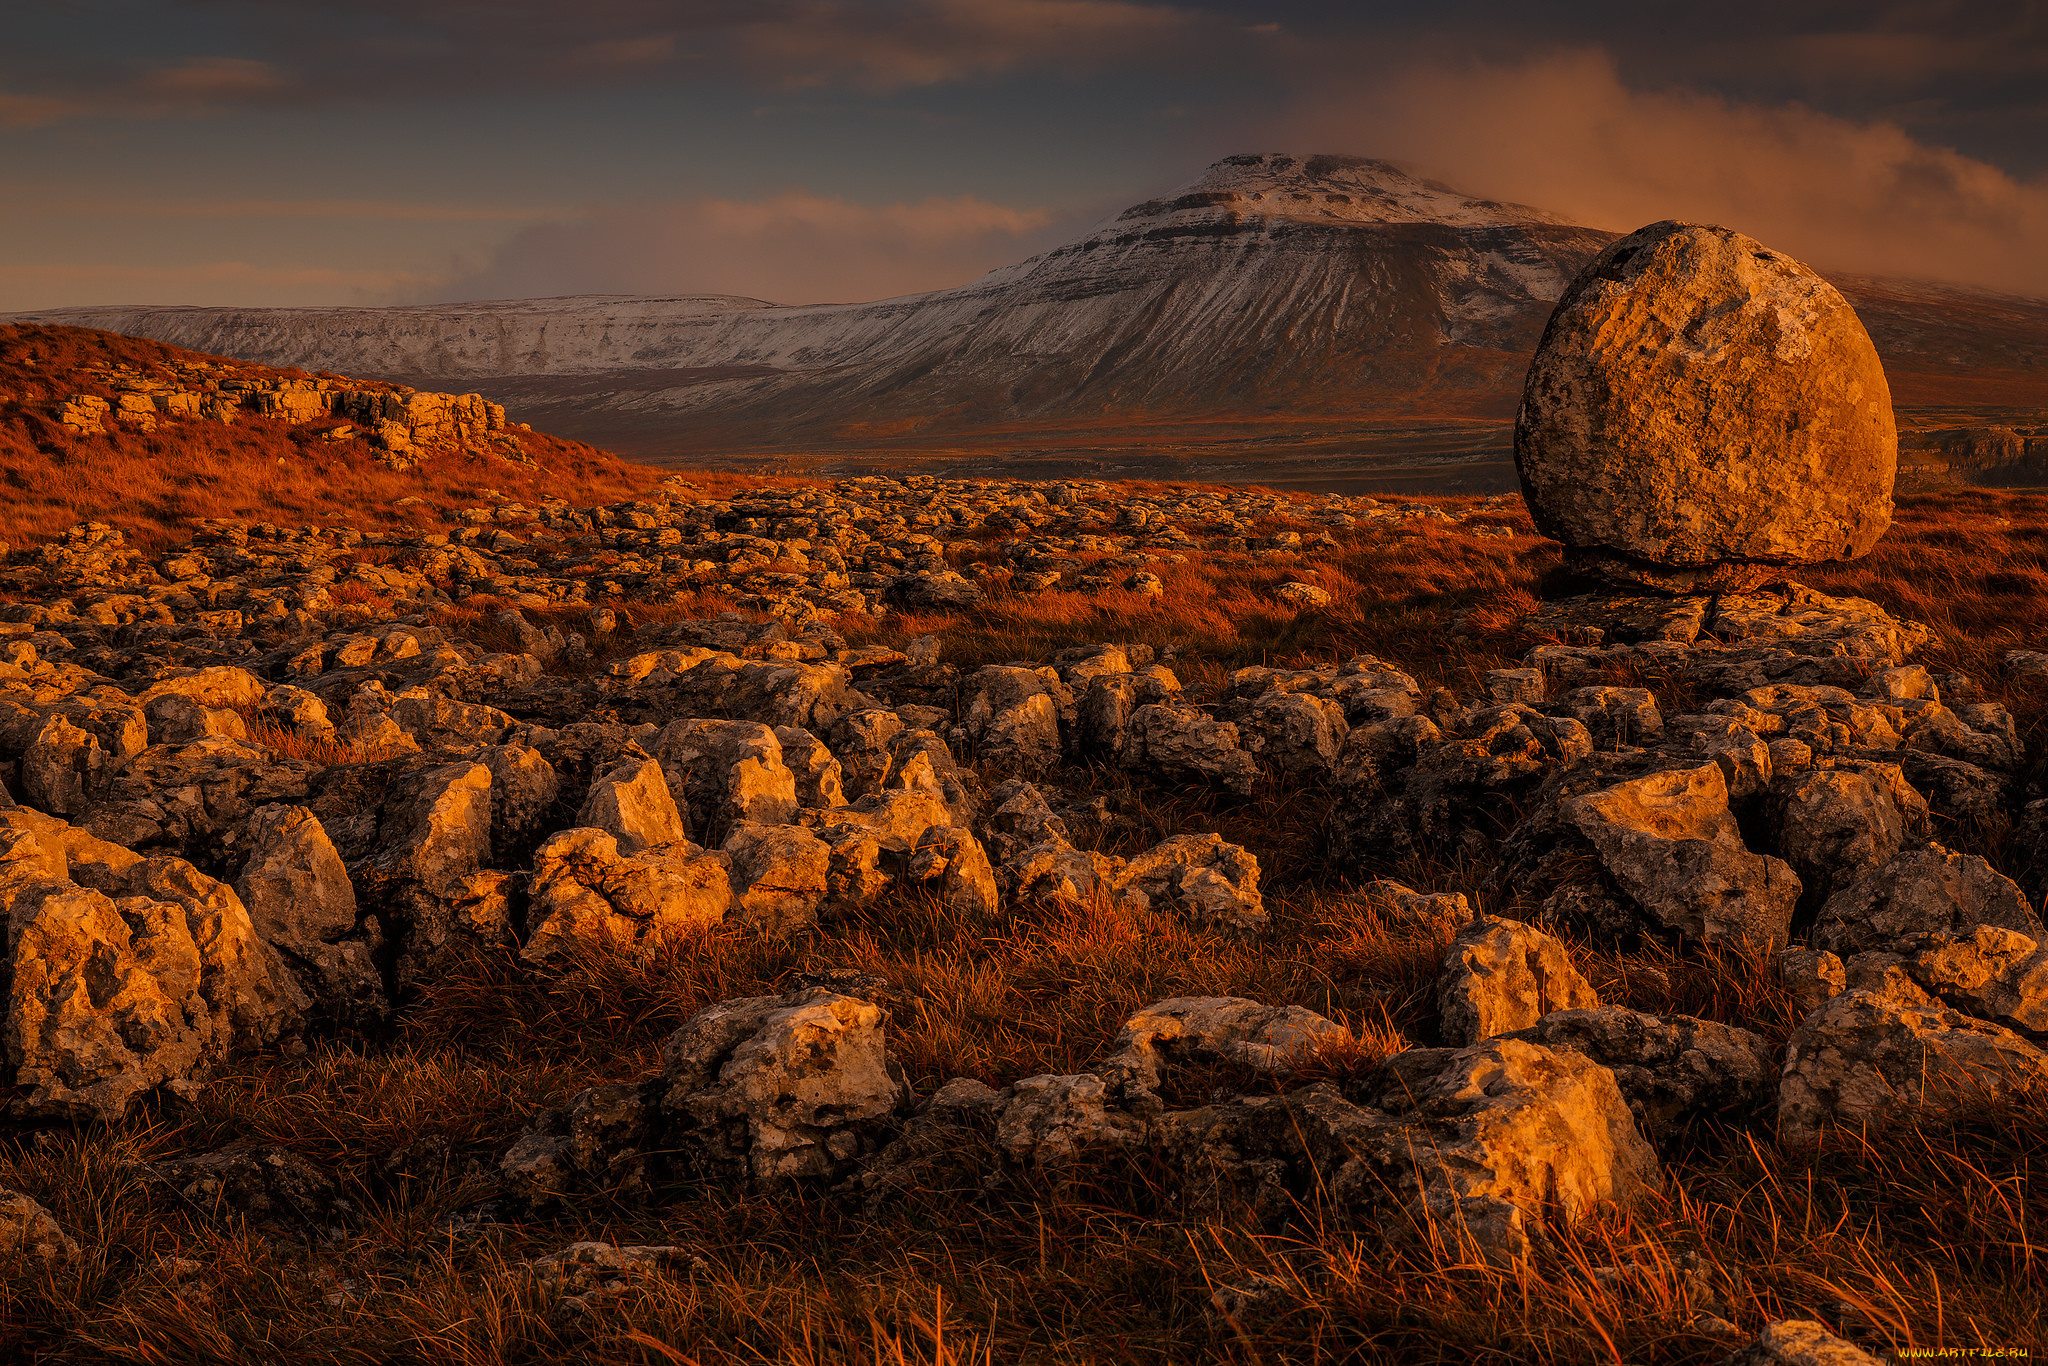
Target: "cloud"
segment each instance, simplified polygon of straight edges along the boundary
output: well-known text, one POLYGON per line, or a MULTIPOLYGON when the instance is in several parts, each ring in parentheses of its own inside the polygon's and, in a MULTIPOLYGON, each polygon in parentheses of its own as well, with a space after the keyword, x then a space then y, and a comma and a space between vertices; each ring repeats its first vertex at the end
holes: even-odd
POLYGON ((1632 90, 1602 50, 1557 52, 1514 65, 1428 66, 1388 72, 1367 82, 1332 81, 1282 122, 1296 146, 1362 151, 1402 160, 1477 193, 1557 210, 1592 225, 1624 231, 1665 217, 1714 222, 1734 227, 1823 268, 1965 283, 2048 296, 2048 183, 2023 181, 1995 166, 1917 139, 1890 122, 1842 119, 1796 103, 1751 104, 1693 90, 1632 90))
POLYGON ((124 100, 154 112, 195 112, 272 101, 291 93, 292 83, 281 69, 265 61, 225 56, 201 56, 171 65, 145 69, 121 95, 124 100))
POLYGON ((357 270, 259 265, 236 261, 218 261, 178 266, 125 266, 106 264, 0 264, 0 296, 11 310, 25 311, 97 304, 185 304, 243 306, 293 306, 315 298, 326 302, 379 303, 414 292, 430 283, 429 277, 401 270, 357 270))
POLYGON ((56 122, 77 110, 71 102, 54 97, 17 95, 0 92, 0 127, 27 128, 41 127, 56 122))
POLYGON ((853 3, 848 0, 803 0, 729 32, 735 51, 755 76, 792 88, 844 83, 872 92, 940 84, 1031 68, 1076 72, 1159 58, 1162 47, 1192 36, 1200 24, 1195 14, 1169 6, 1114 0, 917 0, 885 5, 853 3))
POLYGON ((792 189, 759 200, 702 199, 600 209, 576 220, 528 227, 517 234, 484 265, 427 291, 433 300, 507 298, 589 293, 729 293, 785 303, 865 300, 951 287, 1047 245, 1071 224, 1047 210, 1010 208, 966 195, 873 207, 792 189))
POLYGON ((509 90, 525 93, 695 81, 736 82, 773 90, 831 88, 879 94, 1025 72, 1071 75, 1108 69, 1172 66, 1198 51, 1224 54, 1232 27, 1212 14, 1144 0, 581 0, 574 5, 555 0, 270 0, 240 28, 238 39, 269 58, 199 54, 167 62, 153 55, 83 63, 54 48, 0 53, 0 68, 23 93, 0 96, 0 125, 42 124, 77 115, 155 117, 212 113, 237 106, 278 103, 336 105, 509 90))

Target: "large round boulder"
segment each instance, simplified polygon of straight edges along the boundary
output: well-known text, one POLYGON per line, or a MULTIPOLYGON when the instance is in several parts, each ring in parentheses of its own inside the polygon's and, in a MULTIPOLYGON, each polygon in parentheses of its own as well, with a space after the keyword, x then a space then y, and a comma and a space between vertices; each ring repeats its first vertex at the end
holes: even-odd
POLYGON ((1560 300, 1529 370, 1515 431, 1515 456, 1525 496, 1538 529, 1563 542, 1573 563, 1616 582, 1674 593, 1741 589, 1781 575, 1790 567, 1867 554, 1889 525, 1897 455, 1896 430, 1887 381, 1868 334, 1840 292, 1808 267, 1727 228, 1668 221, 1649 225, 1612 244, 1581 273, 1560 300))

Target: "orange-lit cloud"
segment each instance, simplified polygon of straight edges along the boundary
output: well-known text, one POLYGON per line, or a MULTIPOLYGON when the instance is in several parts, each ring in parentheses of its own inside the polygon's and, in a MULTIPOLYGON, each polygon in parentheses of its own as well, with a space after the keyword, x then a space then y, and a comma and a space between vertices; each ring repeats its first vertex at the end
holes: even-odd
POLYGON ((1917 139, 1888 122, 1854 122, 1795 104, 1760 105, 1684 90, 1647 91, 1628 88, 1606 53, 1584 50, 1553 54, 1518 65, 1427 66, 1311 97, 1285 123, 1294 145, 1314 150, 1365 149, 1413 164, 1474 192, 1555 209, 1590 225, 1625 230, 1666 217, 1724 223, 1825 268, 1968 283, 2019 292, 2048 294, 2048 184, 2027 182, 1989 164, 1917 139))

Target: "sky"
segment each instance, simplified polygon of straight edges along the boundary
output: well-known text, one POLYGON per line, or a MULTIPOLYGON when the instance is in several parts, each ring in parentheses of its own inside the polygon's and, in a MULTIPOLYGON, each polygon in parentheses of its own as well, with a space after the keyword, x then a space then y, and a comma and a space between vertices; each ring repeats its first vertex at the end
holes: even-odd
POLYGON ((359 305, 597 293, 732 293, 784 302, 854 301, 951 286, 1065 240, 1118 209, 1194 179, 1210 161, 1238 152, 1350 153, 1392 160, 1479 196, 1531 203, 1615 231, 1670 217, 1729 224, 1824 269, 1935 280, 2048 297, 2048 2, 1732 0, 1712 6, 1542 0, 1153 3, 1149 0, 0 0, 0 312, 80 304, 359 305))

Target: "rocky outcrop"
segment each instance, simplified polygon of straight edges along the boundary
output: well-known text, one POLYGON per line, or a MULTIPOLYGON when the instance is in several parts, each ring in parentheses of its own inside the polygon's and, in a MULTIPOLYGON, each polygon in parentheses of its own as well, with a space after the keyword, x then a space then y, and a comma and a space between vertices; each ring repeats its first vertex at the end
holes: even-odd
POLYGON ((1884 369, 1859 319, 1834 287, 1792 259, 1729 229, 1662 221, 1613 243, 1583 271, 1561 298, 1530 367, 1515 432, 1517 468, 1538 529, 1562 541, 1576 561, 1619 582, 1678 592, 1752 587, 1791 567, 1866 554, 1889 525, 1898 441, 1884 369))
POLYGON ((1462 927, 1445 957, 1437 986, 1440 1027, 1446 1041, 1458 1047, 1532 1026, 1552 1012, 1600 1005, 1597 994, 1572 963, 1563 943, 1520 922, 1487 915, 1462 927))
POLYGON ((39 812, 0 810, 0 906, 5 906, 7 1008, 0 1029, 0 1059, 11 1072, 16 1092, 7 1109, 22 1115, 119 1120, 138 1095, 160 1085, 183 1086, 238 1051, 275 1040, 298 1023, 297 994, 233 891, 179 859, 139 855, 39 812))
POLYGON ((1779 1142, 1792 1146, 1817 1145, 1835 1128, 1874 1132, 1917 1122, 1939 1122, 2003 1104, 2016 1095, 2048 1086, 2048 1053, 2007 1029, 1944 1006, 1899 974, 1872 988, 1851 988, 1809 1016, 1788 1043, 1779 1095, 1779 1142))

